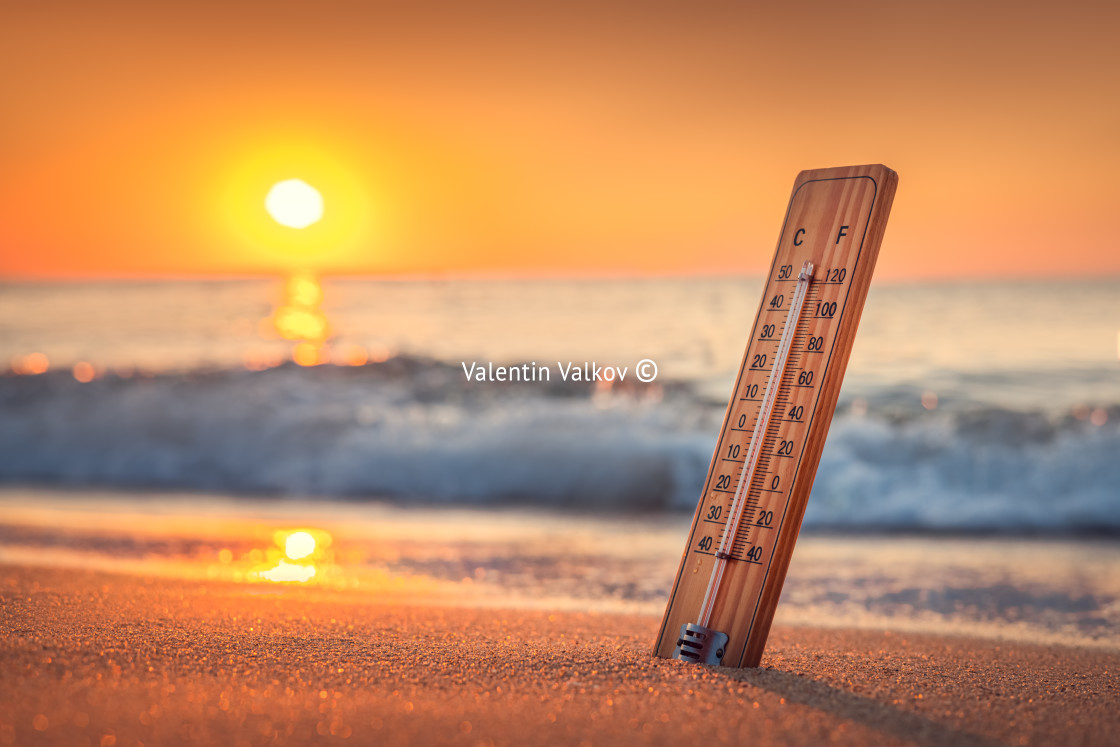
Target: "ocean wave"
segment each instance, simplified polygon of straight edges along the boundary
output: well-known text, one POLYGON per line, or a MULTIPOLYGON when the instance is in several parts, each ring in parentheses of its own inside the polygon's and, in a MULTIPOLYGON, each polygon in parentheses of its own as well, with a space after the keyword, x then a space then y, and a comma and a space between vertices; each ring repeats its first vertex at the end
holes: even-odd
MULTIPOLYGON (((505 503, 606 510, 692 510, 701 489, 724 408, 682 381, 611 389, 568 383, 481 384, 467 381, 458 367, 403 355, 375 366, 301 368, 290 365, 258 372, 219 370, 122 378, 110 375, 82 384, 61 373, 0 377, 0 482, 105 486, 387 499, 408 503, 490 505, 505 503)), ((856 399, 845 395, 832 425, 805 519, 805 527, 845 530, 1067 532, 1120 532, 1120 405, 1104 406, 1094 415, 1013 410, 974 402, 945 403, 932 412, 921 407, 919 391, 896 385, 856 399)))

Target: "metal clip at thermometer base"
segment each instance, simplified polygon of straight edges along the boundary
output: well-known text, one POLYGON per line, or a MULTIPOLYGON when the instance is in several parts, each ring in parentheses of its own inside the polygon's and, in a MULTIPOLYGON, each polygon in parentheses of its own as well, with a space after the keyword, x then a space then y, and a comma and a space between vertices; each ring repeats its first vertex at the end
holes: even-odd
POLYGON ((680 635, 673 653, 674 658, 715 666, 720 665, 729 639, 725 633, 714 631, 695 623, 686 623, 680 627, 680 635))
POLYGON ((895 191, 897 175, 883 165, 871 165, 805 171, 797 177, 760 303, 655 646, 657 656, 723 666, 757 666, 760 662, 832 418, 895 191))

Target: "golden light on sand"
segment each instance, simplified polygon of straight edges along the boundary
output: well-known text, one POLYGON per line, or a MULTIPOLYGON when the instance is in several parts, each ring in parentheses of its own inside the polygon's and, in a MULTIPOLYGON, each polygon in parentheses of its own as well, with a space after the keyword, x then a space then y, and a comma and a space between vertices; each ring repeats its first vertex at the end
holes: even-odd
POLYGON ((316 571, 315 566, 289 563, 281 559, 275 567, 260 573, 262 577, 274 582, 290 582, 305 583, 315 577, 316 571))
POLYGON ((319 191, 301 179, 287 179, 273 185, 265 199, 265 207, 275 221, 290 228, 303 229, 319 221, 323 215, 323 200, 319 191))
POLYGON ((305 531, 298 531, 288 535, 285 541, 285 553, 291 560, 297 560, 305 558, 311 555, 316 550, 316 542, 314 537, 309 533, 305 531))
POLYGON ((329 577, 333 574, 337 577, 338 570, 333 561, 333 552, 327 550, 333 541, 330 533, 319 529, 302 528, 296 529, 279 530, 273 533, 274 546, 262 554, 259 549, 252 551, 250 560, 259 564, 250 574, 250 579, 261 579, 276 583, 307 583, 315 579, 317 584, 321 581, 324 573, 329 577))

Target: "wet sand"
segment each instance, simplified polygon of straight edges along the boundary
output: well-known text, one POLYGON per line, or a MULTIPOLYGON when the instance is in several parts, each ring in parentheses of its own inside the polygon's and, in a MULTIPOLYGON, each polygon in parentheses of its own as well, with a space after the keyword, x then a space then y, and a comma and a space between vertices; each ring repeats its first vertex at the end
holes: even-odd
POLYGON ((0 565, 0 744, 114 745, 421 744, 498 745, 743 744, 748 742, 799 744, 1113 744, 1120 731, 1120 654, 1107 651, 886 632, 782 627, 774 629, 762 669, 711 669, 650 657, 657 617, 463 608, 433 604, 386 603, 359 592, 185 581, 0 565))

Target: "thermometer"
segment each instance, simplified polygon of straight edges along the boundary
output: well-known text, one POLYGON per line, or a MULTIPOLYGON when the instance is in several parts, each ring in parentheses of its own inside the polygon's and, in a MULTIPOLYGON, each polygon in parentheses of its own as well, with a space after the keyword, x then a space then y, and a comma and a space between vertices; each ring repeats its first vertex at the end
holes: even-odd
POLYGON ((712 665, 742 667, 759 665, 806 507, 855 336, 897 184, 897 174, 881 164, 803 171, 796 179, 761 302, 750 335, 655 646, 656 655, 712 665))

